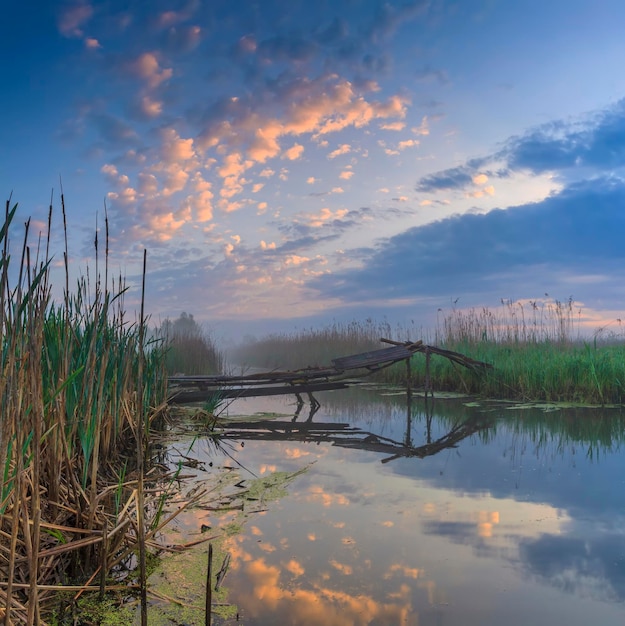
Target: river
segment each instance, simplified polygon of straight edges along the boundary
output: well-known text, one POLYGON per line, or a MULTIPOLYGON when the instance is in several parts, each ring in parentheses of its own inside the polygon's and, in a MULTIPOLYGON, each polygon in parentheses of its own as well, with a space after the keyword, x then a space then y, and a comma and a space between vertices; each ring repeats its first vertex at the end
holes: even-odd
MULTIPOLYGON (((223 409, 223 415, 234 419, 253 415, 295 425, 290 437, 280 429, 259 436, 257 431, 241 431, 224 443, 226 454, 200 437, 190 447, 210 471, 225 466, 244 478, 304 470, 290 481, 281 495, 255 508, 226 543, 231 559, 224 586, 239 615, 227 619, 215 617, 214 623, 256 626, 295 625, 407 625, 430 626, 623 625, 625 617, 625 418, 620 409, 535 406, 439 397, 427 403, 416 397, 408 408, 404 393, 373 386, 319 394, 321 406, 306 428, 308 407, 292 422, 296 408, 293 397, 239 399, 223 409)), ((197 527, 214 529, 227 523, 225 513, 197 510, 178 521, 180 532, 197 533, 197 527)))

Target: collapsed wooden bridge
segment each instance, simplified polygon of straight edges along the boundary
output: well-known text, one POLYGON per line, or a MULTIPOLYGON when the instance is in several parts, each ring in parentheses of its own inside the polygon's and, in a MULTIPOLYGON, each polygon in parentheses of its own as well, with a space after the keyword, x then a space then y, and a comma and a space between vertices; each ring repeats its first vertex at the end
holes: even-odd
POLYGON ((472 359, 460 353, 427 345, 421 341, 413 342, 397 342, 383 337, 381 341, 391 347, 333 359, 330 366, 310 367, 289 371, 271 371, 243 375, 169 376, 169 401, 180 404, 204 401, 216 396, 226 399, 246 397, 293 394, 298 395, 304 393, 308 394, 312 405, 317 403, 311 394, 315 391, 342 389, 359 382, 353 377, 367 375, 402 361, 406 361, 408 384, 410 384, 410 360, 415 353, 423 353, 426 358, 426 375, 425 388, 429 390, 429 374, 430 356, 434 353, 471 370, 483 370, 493 365, 472 359))

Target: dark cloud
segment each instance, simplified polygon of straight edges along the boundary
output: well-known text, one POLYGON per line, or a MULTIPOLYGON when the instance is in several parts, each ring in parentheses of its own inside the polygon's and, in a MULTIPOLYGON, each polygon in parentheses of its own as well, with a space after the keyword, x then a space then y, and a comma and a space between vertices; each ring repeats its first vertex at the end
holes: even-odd
POLYGON ((530 573, 536 576, 545 583, 577 596, 588 596, 603 600, 625 601, 625 537, 621 534, 607 533, 583 538, 545 534, 536 539, 521 541, 519 548, 520 558, 530 573))
POLYGON ((291 35, 289 36, 278 36, 267 39, 259 43, 257 53, 259 57, 262 61, 284 61, 301 62, 311 60, 317 51, 317 47, 312 41, 304 39, 298 35, 291 35))
POLYGON ((445 190, 461 190, 471 185, 473 175, 484 172, 491 178, 508 178, 516 171, 529 171, 535 174, 555 172, 565 179, 571 170, 577 170, 587 175, 589 171, 601 176, 625 166, 625 98, 610 108, 582 121, 566 123, 561 121, 549 123, 533 129, 521 136, 509 138, 502 149, 488 156, 469 159, 464 165, 430 174, 417 181, 416 190, 422 192, 435 192, 445 190), (497 162, 506 164, 492 171, 486 168, 497 162))
MULTIPOLYGON (((373 210, 368 207, 362 207, 359 209, 350 210, 340 218, 329 219, 320 226, 314 226, 309 223, 313 216, 306 215, 291 222, 285 222, 276 224, 277 228, 287 237, 291 238, 295 237, 297 241, 303 242, 308 241, 313 242, 309 245, 323 241, 330 241, 336 239, 350 230, 354 228, 362 225, 364 219, 368 218, 373 214, 373 210)), ((283 245, 291 245, 292 241, 288 243, 283 245)))
POLYGON ((442 190, 461 189, 472 183, 472 179, 474 170, 466 166, 458 166, 458 167, 447 169, 421 178, 416 186, 416 190, 420 192, 429 192, 442 190))
POLYGON ((345 40, 349 33, 349 29, 347 21, 339 17, 335 17, 330 24, 321 26, 313 35, 316 40, 321 44, 326 45, 335 45, 345 40))
POLYGON ((580 166, 607 169, 619 168, 625 165, 625 100, 621 100, 613 107, 596 116, 591 120, 582 124, 568 125, 557 123, 542 126, 519 138, 515 138, 510 141, 501 154, 507 159, 509 167, 513 169, 527 169, 537 173, 547 171, 560 170, 580 166))
POLYGON ((483 214, 464 214, 412 229, 379 243, 376 253, 371 256, 362 268, 329 274, 315 279, 313 286, 326 296, 363 300, 371 299, 476 293, 499 293, 500 298, 508 295, 509 285, 521 290, 532 284, 540 292, 542 284, 552 286, 558 275, 571 279, 566 291, 582 288, 574 282, 575 274, 623 272, 625 249, 622 244, 622 234, 625 230, 625 184, 618 179, 605 178, 572 185, 561 193, 537 203, 483 214))
POLYGON ((415 0, 394 6, 391 2, 378 3, 372 22, 368 31, 369 38, 375 43, 381 38, 387 38, 393 35, 400 24, 413 19, 423 14, 427 9, 429 5, 429 0, 415 0))

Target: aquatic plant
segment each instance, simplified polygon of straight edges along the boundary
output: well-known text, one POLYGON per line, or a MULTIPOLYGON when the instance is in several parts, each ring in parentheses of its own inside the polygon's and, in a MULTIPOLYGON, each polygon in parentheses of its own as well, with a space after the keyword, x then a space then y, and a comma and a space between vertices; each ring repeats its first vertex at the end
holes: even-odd
MULTIPOLYGON (((108 284, 108 225, 103 277, 98 272, 98 241, 96 236, 96 282, 81 277, 72 291, 69 286, 67 234, 64 253, 65 287, 60 305, 51 300, 51 240, 52 204, 49 209, 47 234, 33 248, 30 243, 30 219, 26 224, 16 269, 10 238, 18 206, 7 202, 0 234, 0 342, 2 373, 0 380, 0 466, 2 473, 0 509, 0 606, 12 623, 39 623, 44 605, 51 600, 56 584, 85 578, 98 564, 104 575, 115 558, 136 548, 137 537, 120 531, 136 526, 133 494, 126 494, 128 501, 121 508, 125 470, 116 473, 120 458, 130 458, 126 464, 133 466, 135 434, 159 415, 167 392, 163 348, 157 343, 144 350, 140 334, 145 320, 129 324, 124 309, 125 282, 121 276, 108 284), (115 491, 116 512, 108 511, 105 505, 108 493, 115 491)), ((65 224, 64 196, 60 200, 65 224)))

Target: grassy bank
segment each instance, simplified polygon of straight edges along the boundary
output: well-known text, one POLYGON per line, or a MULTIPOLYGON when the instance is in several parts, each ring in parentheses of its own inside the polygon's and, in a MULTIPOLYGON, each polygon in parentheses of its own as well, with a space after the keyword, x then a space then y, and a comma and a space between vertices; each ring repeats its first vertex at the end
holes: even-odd
MULTIPOLYGON (((342 325, 336 324, 320 330, 311 329, 288 335, 274 335, 240 347, 233 357, 237 362, 264 368, 293 368, 329 364, 332 358, 381 348, 380 337, 402 340, 424 339, 426 343, 461 353, 474 359, 492 364, 493 370, 473 372, 460 367, 439 356, 431 356, 430 375, 433 389, 460 392, 504 399, 546 401, 565 401, 598 404, 625 403, 625 346, 620 336, 614 335, 582 340, 579 321, 580 314, 571 300, 563 302, 504 302, 498 310, 483 309, 442 313, 432 338, 418 336, 414 328, 390 326, 369 321, 342 325)), ((375 380, 388 383, 405 384, 406 367, 400 363, 375 375, 375 380)), ((413 382, 417 387, 425 385, 425 356, 417 353, 412 362, 413 382)))
POLYGON ((62 585, 84 581, 95 572, 101 572, 93 584, 107 588, 107 573, 136 553, 143 523, 140 481, 136 468, 141 465, 143 438, 139 437, 159 412, 166 393, 163 349, 157 344, 143 346, 144 321, 129 323, 124 310, 125 280, 115 279, 110 290, 107 261, 102 264, 103 277, 98 271, 97 248, 95 282, 82 278, 70 290, 67 243, 63 255, 65 266, 65 289, 61 303, 51 301, 51 267, 50 234, 53 210, 50 206, 47 235, 31 248, 28 221, 24 232, 17 235, 18 249, 11 240, 17 207, 7 204, 0 236, 0 325, 2 372, 0 379, 0 470, 2 474, 0 497, 0 615, 8 615, 11 623, 37 624, 62 585))

